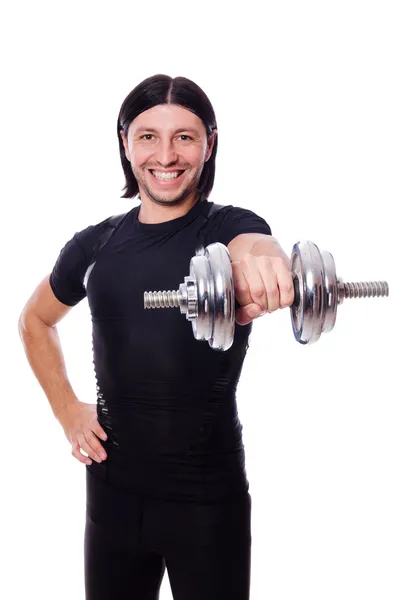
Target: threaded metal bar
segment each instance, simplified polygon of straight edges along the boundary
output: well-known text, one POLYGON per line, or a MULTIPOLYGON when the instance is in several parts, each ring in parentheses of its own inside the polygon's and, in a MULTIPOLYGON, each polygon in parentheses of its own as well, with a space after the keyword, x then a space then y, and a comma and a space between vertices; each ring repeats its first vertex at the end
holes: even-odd
POLYGON ((339 284, 344 288, 344 298, 380 297, 389 295, 389 288, 387 282, 383 281, 378 282, 363 282, 343 283, 339 284))
POLYGON ((144 292, 144 309, 157 308, 166 308, 179 307, 181 306, 182 296, 180 292, 175 290, 171 291, 153 291, 144 292))

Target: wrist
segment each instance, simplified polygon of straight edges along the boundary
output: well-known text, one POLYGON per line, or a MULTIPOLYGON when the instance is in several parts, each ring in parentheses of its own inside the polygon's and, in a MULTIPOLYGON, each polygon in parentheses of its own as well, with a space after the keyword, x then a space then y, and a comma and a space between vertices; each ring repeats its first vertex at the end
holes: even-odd
POLYGON ((57 403, 53 410, 55 418, 59 421, 63 419, 69 412, 81 402, 75 395, 73 397, 66 399, 61 403, 57 403))

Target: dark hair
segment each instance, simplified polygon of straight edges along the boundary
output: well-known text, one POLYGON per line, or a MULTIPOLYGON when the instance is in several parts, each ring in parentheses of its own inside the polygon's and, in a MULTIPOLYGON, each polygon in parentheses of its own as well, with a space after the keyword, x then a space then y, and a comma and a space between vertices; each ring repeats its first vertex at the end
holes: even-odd
MULTIPOLYGON (((201 88, 191 80, 181 76, 175 78, 162 74, 157 74, 144 80, 133 89, 124 100, 120 109, 117 125, 117 130, 122 168, 125 174, 126 184, 123 189, 122 198, 133 198, 140 192, 129 161, 126 156, 122 139, 120 133, 121 128, 126 136, 130 123, 141 113, 159 104, 176 104, 193 112, 201 119, 205 127, 208 139, 217 127, 215 114, 211 102, 201 88)), ((199 201, 206 200, 210 194, 213 187, 215 174, 215 161, 217 152, 218 140, 216 135, 212 152, 210 157, 203 168, 198 186, 199 201)))

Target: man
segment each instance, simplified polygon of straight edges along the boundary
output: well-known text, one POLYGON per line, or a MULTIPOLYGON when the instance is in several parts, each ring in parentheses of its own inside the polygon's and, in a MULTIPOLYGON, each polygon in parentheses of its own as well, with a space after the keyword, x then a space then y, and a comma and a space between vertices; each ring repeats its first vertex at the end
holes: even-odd
POLYGON ((236 390, 254 317, 293 304, 293 285, 288 260, 265 220, 251 211, 229 205, 215 208, 208 199, 213 185, 218 132, 212 104, 202 90, 188 78, 157 75, 144 80, 123 101, 117 124, 121 160, 126 180, 124 197, 133 198, 139 193, 140 204, 121 217, 109 235, 109 219, 76 233, 63 248, 50 275, 44 278, 26 304, 20 318, 20 332, 30 364, 70 442, 74 458, 86 464, 87 504, 85 539, 86 600, 157 600, 166 566, 174 600, 248 600, 250 587, 251 503, 244 463, 244 448, 236 403, 236 390), (238 307, 234 343, 227 352, 218 352, 194 338, 190 323, 176 310, 144 311, 143 291, 174 288, 188 274, 189 262, 198 246, 220 241, 227 246, 231 256, 238 307), (98 404, 86 404, 77 398, 68 380, 56 325, 86 295, 92 316, 94 362, 97 380, 98 404), (107 239, 98 253, 98 240, 107 239))

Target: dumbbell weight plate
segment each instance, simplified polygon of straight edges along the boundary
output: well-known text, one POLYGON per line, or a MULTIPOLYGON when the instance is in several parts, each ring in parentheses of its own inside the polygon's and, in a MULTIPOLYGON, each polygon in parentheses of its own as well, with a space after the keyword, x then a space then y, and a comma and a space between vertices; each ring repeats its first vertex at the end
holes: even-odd
POLYGON ((201 250, 191 260, 190 274, 196 278, 197 292, 198 314, 197 320, 192 322, 193 333, 196 339, 206 339, 212 349, 225 351, 230 348, 233 343, 235 328, 235 301, 232 268, 230 256, 227 247, 219 243, 214 243, 201 250))
POLYGON ((300 241, 293 246, 291 258, 291 272, 293 273, 296 299, 290 309, 293 332, 296 340, 302 344, 309 344, 318 341, 323 331, 329 332, 335 324, 338 300, 337 293, 337 282, 335 264, 332 255, 325 251, 321 252, 313 242, 307 241, 300 241))
POLYGON ((213 318, 210 309, 210 285, 211 273, 205 251, 202 247, 190 261, 190 278, 194 278, 196 285, 196 309, 192 317, 195 317, 191 320, 194 337, 198 340, 206 341, 211 337, 213 328, 212 322, 213 318))

